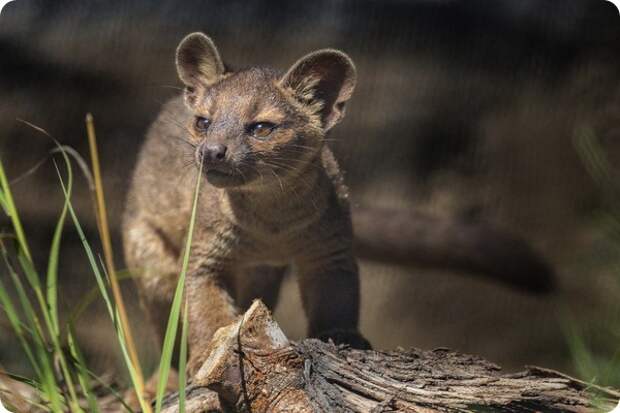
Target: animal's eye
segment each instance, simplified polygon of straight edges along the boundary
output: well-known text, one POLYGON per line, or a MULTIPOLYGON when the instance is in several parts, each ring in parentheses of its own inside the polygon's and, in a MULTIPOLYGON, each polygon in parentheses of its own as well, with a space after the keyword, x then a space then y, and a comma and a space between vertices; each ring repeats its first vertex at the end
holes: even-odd
POLYGON ((264 139, 268 137, 276 127, 276 125, 272 123, 268 122, 256 122, 258 123, 251 124, 248 128, 248 133, 254 137, 258 139, 264 139))
POLYGON ((211 123, 211 122, 208 118, 197 116, 199 117, 196 117, 194 125, 197 130, 202 132, 206 131, 211 123))

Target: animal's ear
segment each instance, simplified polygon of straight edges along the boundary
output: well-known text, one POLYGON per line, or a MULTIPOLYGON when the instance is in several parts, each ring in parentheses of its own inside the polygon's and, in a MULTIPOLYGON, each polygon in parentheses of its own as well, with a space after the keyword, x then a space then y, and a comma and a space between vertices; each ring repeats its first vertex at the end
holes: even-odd
POLYGON ((282 86, 292 91, 295 98, 308 107, 311 111, 320 115, 324 130, 327 131, 344 117, 345 105, 352 95, 356 82, 356 71, 355 66, 351 59, 344 53, 333 49, 324 49, 308 54, 296 62, 280 80, 282 86))
POLYGON ((192 89, 201 86, 208 86, 216 82, 225 73, 225 68, 218 51, 212 40, 204 34, 199 32, 195 32, 186 36, 180 43, 176 52, 176 65, 179 78, 185 85, 192 89))

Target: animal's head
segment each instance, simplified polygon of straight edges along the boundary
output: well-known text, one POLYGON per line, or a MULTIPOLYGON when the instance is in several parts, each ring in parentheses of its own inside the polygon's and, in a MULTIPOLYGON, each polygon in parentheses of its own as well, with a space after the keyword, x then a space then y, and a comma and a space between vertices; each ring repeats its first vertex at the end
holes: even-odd
POLYGON ((185 87, 185 102, 195 116, 188 128, 189 137, 196 145, 196 162, 202 163, 208 181, 217 187, 226 187, 277 184, 283 179, 304 170, 304 166, 316 158, 324 143, 325 133, 343 118, 346 104, 353 92, 356 81, 356 68, 348 55, 336 50, 326 49, 313 52, 299 59, 284 75, 270 69, 254 68, 237 72, 226 72, 219 53, 211 39, 202 33, 193 33, 184 38, 178 46, 176 60, 178 74, 185 87))

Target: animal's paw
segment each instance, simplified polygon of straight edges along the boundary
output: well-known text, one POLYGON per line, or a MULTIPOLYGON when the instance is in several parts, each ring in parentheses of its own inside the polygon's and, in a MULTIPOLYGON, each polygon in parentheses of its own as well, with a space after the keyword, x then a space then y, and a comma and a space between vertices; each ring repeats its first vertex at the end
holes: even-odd
POLYGON ((345 344, 355 349, 364 350, 369 350, 373 348, 370 343, 358 330, 340 329, 332 329, 318 334, 316 338, 326 342, 331 339, 336 345, 345 344))

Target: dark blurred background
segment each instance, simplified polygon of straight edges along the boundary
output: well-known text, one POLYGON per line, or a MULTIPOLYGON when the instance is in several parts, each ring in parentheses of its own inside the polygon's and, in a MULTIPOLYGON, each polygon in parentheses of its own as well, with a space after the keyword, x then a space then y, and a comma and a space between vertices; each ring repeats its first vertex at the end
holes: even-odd
MULTIPOLYGON (((585 324, 608 317, 609 305, 618 298, 615 244, 608 240, 596 214, 604 207, 605 195, 589 175, 576 144, 585 129, 598 139, 613 164, 620 153, 620 24, 617 8, 605 1, 567 0, 258 1, 18 0, 8 4, 0 16, 0 156, 11 179, 17 203, 40 268, 44 268, 51 238, 63 198, 54 168, 49 160, 34 172, 23 176, 54 148, 50 140, 17 119, 23 119, 42 128, 89 159, 83 118, 88 111, 94 114, 118 268, 124 268, 118 227, 130 173, 145 131, 164 101, 179 92, 173 57, 178 40, 191 31, 203 31, 213 37, 224 59, 233 67, 267 65, 285 69, 304 53, 329 46, 346 51, 357 64, 360 79, 346 119, 333 132, 333 146, 346 173, 354 205, 423 212, 443 223, 462 216, 489 223, 523 240, 548 263, 556 277, 555 291, 548 295, 532 294, 465 271, 428 266, 403 266, 362 259, 362 330, 377 348, 442 346, 487 357, 511 370, 530 363, 573 371, 564 327, 568 319, 585 324)), ((99 370, 121 363, 111 325, 100 302, 93 304, 78 322, 78 336, 86 355, 99 370)), ((94 286, 94 279, 72 225, 67 225, 61 260, 61 304, 68 313, 94 286)), ((294 279, 287 280, 276 315, 289 337, 298 338, 304 334, 304 322, 294 279)), ((157 353, 129 281, 123 283, 144 358, 152 362, 157 353)), ((77 178, 74 202, 90 239, 99 249, 92 206, 85 179, 77 178)), ((11 343, 5 321, 0 321, 0 363, 10 370, 20 370, 20 350, 11 343)), ((0 227, 7 230, 9 221, 1 217, 0 227)))

